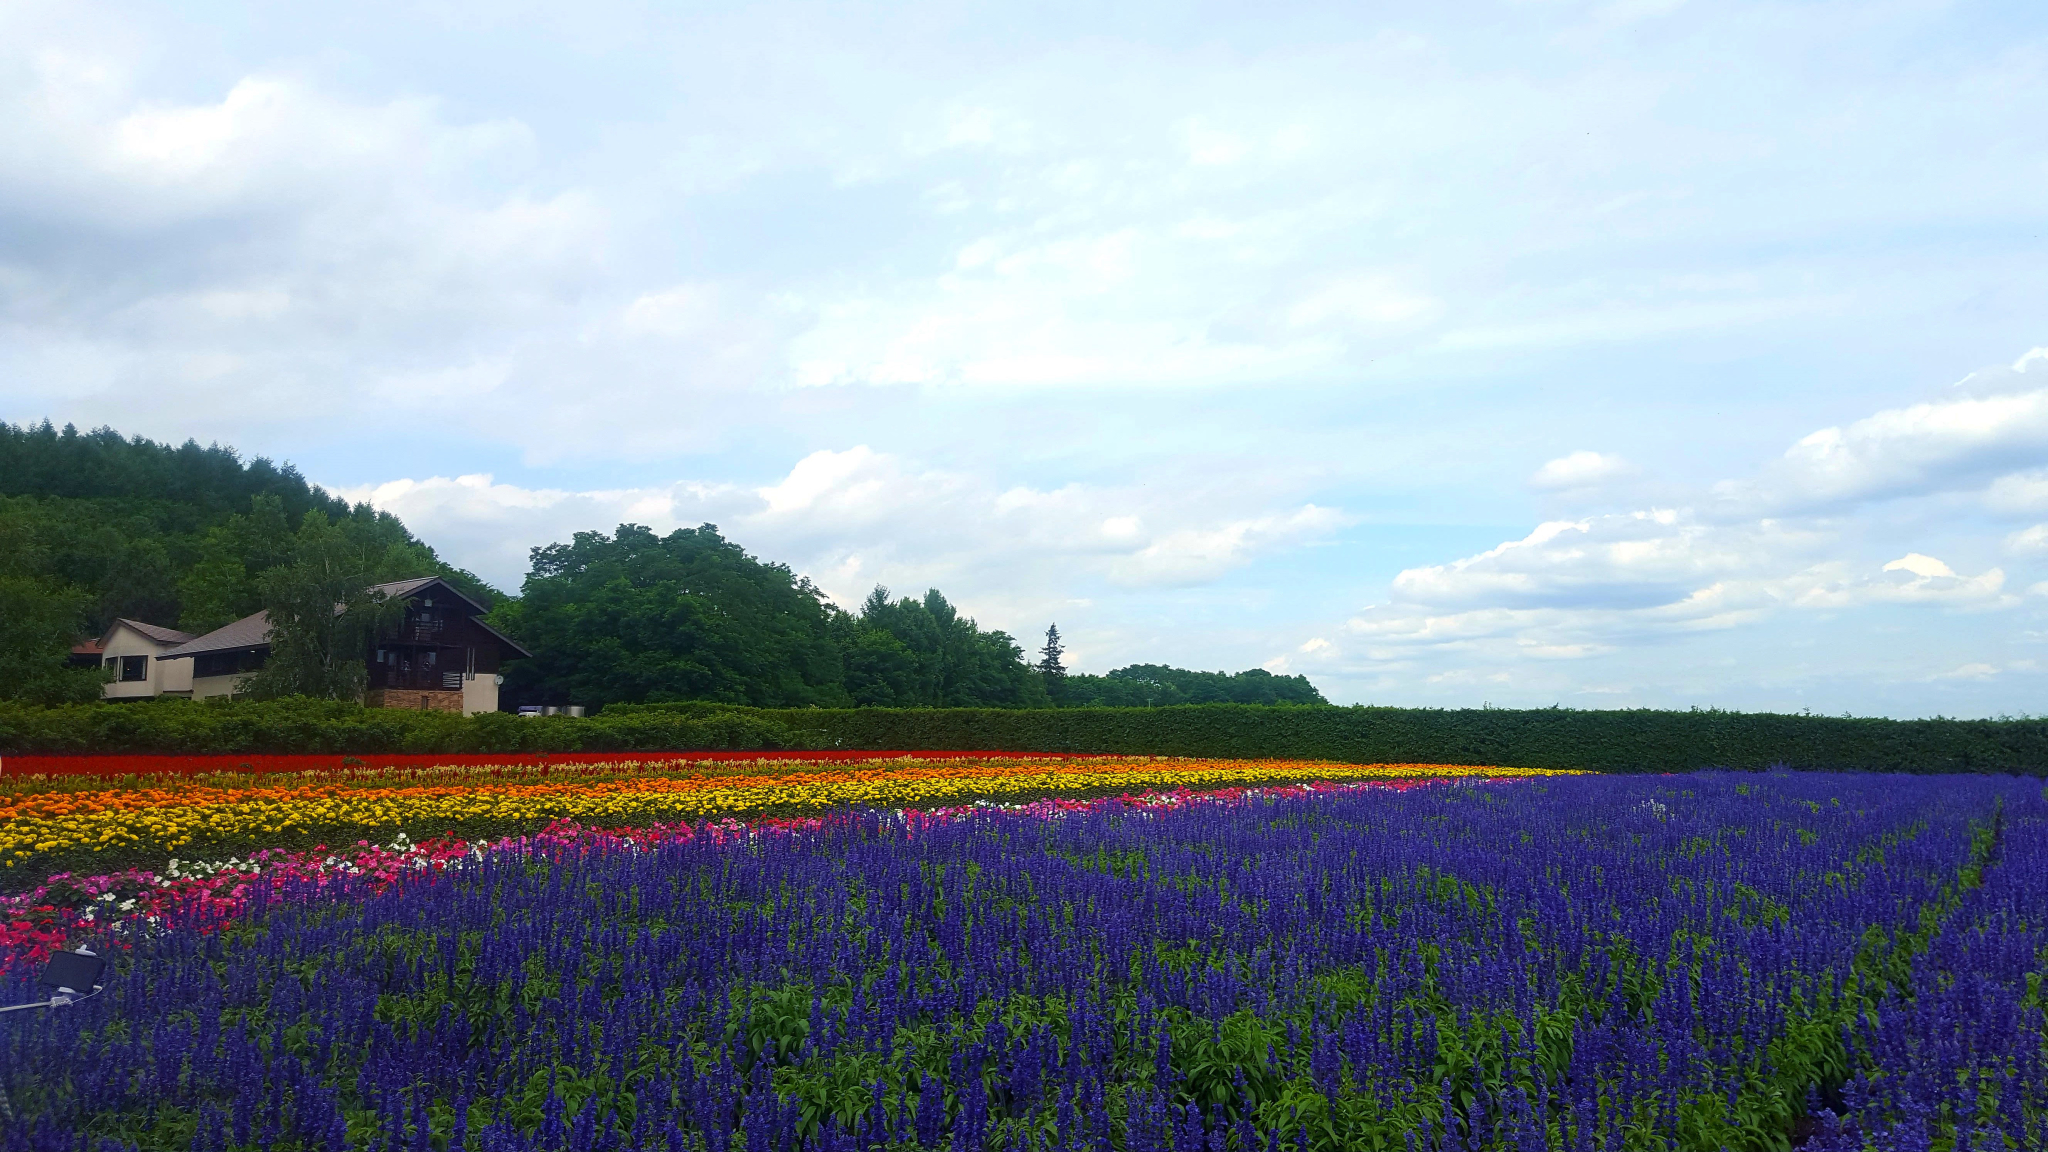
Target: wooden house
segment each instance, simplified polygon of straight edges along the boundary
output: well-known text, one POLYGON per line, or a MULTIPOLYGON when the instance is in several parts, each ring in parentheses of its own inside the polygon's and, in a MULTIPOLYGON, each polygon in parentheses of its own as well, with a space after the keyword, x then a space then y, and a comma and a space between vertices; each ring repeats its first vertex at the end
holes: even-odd
MULTIPOLYGON (((471 713, 497 711, 502 662, 531 654, 479 618, 488 610, 439 577, 425 577, 374 586, 373 590, 406 602, 403 622, 384 631, 365 653, 368 671, 365 706, 471 713)), ((233 694, 241 677, 261 667, 269 655, 269 625, 266 614, 260 612, 164 651, 161 661, 191 660, 190 694, 196 698, 233 694)))

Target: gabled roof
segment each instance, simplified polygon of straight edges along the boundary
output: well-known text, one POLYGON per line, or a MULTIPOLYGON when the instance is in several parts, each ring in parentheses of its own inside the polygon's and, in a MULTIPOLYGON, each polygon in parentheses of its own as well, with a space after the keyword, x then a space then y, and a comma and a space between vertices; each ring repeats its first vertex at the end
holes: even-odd
POLYGON ((404 599, 418 595, 430 586, 435 586, 472 607, 477 614, 470 618, 470 622, 496 638, 509 649, 521 656, 531 658, 533 654, 518 643, 480 618, 489 609, 440 577, 423 577, 372 586, 371 591, 381 591, 391 598, 404 599))
MULTIPOLYGON (((183 644, 196 638, 195 634, 151 624, 130 618, 117 618, 115 626, 125 626, 147 638, 161 643, 172 644, 183 644)), ((109 628, 107 635, 111 635, 113 629, 109 628)), ((100 643, 104 647, 104 636, 100 643)))
POLYGON ((441 589, 470 605, 479 613, 488 611, 489 607, 476 601, 440 577, 422 577, 371 586, 370 591, 380 591, 394 599, 405 599, 415 595, 432 585, 439 585, 441 589))
POLYGON ((259 612, 198 637, 160 654, 159 659, 174 659, 218 652, 259 647, 268 644, 269 626, 266 612, 259 612))
MULTIPOLYGON (((266 612, 260 612, 196 638, 187 637, 187 641, 159 655, 158 659, 170 659, 265 646, 269 641, 269 626, 266 612)), ((478 614, 487 611, 484 607, 439 577, 423 577, 372 586, 371 591, 379 591, 394 599, 408 599, 434 585, 475 608, 478 614)), ((533 653, 475 616, 470 621, 492 635, 520 656, 531 657, 533 653)))

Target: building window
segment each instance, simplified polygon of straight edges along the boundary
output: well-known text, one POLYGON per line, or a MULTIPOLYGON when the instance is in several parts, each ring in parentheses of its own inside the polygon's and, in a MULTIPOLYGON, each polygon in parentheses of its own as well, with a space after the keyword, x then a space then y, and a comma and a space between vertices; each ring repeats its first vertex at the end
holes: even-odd
POLYGON ((121 656, 120 682, 139 682, 147 679, 148 656, 144 655, 121 656))
POLYGON ((261 649, 208 653, 195 656, 193 673, 195 678, 203 678, 241 674, 255 671, 263 666, 268 654, 268 648, 261 649))

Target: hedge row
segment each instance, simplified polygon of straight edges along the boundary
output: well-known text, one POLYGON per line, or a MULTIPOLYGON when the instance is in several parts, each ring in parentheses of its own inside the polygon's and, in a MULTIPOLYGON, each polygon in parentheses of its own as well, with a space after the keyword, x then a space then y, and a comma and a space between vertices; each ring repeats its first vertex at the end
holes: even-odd
MULTIPOLYGON (((1607 772, 1663 772, 1715 767, 1758 770, 1781 764, 1799 769, 2048 774, 2048 720, 1898 720, 1711 711, 1432 709, 1194 705, 1169 707, 1036 710, 950 709, 749 710, 744 712, 811 735, 813 746, 831 748, 968 749, 1324 759, 1357 763, 1420 762, 1590 769, 1607 772)), ((700 704, 608 708, 606 715, 706 715, 700 704)))
POLYGON ((805 746, 805 738, 767 717, 726 710, 690 713, 660 711, 581 718, 560 717, 524 718, 502 712, 471 716, 393 709, 368 709, 352 703, 299 699, 267 702, 187 701, 173 700, 126 704, 88 704, 46 708, 0 703, 0 757, 10 754, 159 753, 191 755, 229 753, 453 753, 773 749, 805 746))
POLYGON ((2008 773, 2048 775, 2048 720, 1898 720, 1704 711, 1455 710, 1197 705, 1154 708, 1000 709, 754 709, 702 704, 612 706, 593 718, 522 718, 498 712, 474 716, 378 709, 333 702, 292 700, 270 702, 168 701, 41 708, 0 703, 0 753, 283 753, 657 751, 799 748, 895 750, 1003 750, 1508 765, 1627 772, 1686 771, 1705 767, 2008 773))

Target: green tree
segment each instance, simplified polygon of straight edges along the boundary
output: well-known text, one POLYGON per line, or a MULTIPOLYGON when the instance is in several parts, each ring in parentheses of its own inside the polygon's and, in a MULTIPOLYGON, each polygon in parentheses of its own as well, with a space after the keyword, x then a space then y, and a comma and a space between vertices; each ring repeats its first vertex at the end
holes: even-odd
POLYGON ((921 703, 918 656, 889 631, 864 625, 861 617, 839 612, 834 615, 834 636, 840 647, 846 692, 856 706, 891 707, 909 707, 921 703))
POLYGON ((1041 657, 1036 667, 1049 697, 1057 704, 1065 694, 1066 669, 1063 663, 1064 648, 1055 622, 1048 627, 1045 642, 1040 652, 1041 657))
POLYGON ((623 524, 611 535, 580 531, 567 543, 535 548, 521 598, 494 611, 491 622, 519 639, 535 656, 509 665, 507 697, 515 701, 586 704, 702 700, 766 706, 848 705, 833 614, 818 589, 783 565, 763 563, 720 535, 714 524, 657 535, 645 526, 623 524))
POLYGON ((252 497, 250 512, 232 514, 226 521, 209 529, 201 545, 198 558, 178 584, 182 610, 179 626, 190 633, 206 633, 258 610, 263 602, 258 583, 264 573, 291 560, 295 540, 280 497, 273 493, 260 493, 252 497))
POLYGON ((35 539, 30 518, 17 509, 0 503, 0 697, 50 705, 98 700, 107 676, 99 669, 69 667, 69 651, 79 638, 90 607, 89 595, 53 579, 48 575, 49 553, 35 539))
POLYGON ((899 706, 952 707, 1042 707, 1050 704, 1042 679, 1023 662, 1022 648, 1004 631, 982 631, 972 618, 962 617, 938 589, 929 589, 922 599, 890 600, 887 588, 878 586, 863 603, 858 623, 869 632, 883 632, 894 638, 915 662, 902 673, 902 687, 894 702, 899 706))
POLYGON ((270 654, 263 667, 243 680, 241 690, 258 699, 298 696, 345 700, 361 699, 367 682, 366 655, 378 631, 401 621, 405 604, 371 588, 391 576, 379 567, 389 557, 353 538, 318 510, 307 512, 295 537, 289 563, 270 567, 255 581, 269 625, 270 654))

